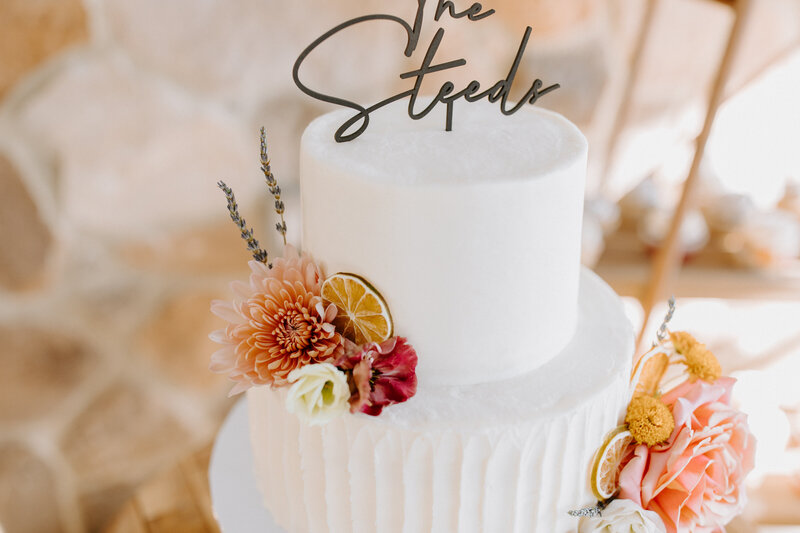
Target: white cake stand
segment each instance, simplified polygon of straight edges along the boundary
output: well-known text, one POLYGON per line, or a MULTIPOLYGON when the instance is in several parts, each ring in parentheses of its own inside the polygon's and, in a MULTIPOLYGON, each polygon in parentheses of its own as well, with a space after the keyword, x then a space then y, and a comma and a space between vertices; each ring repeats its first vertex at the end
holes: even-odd
POLYGON ((243 398, 231 410, 221 428, 214 445, 209 468, 210 491, 214 515, 223 533, 286 533, 283 529, 279 528, 263 504, 262 497, 256 481, 250 440, 247 401, 243 398))

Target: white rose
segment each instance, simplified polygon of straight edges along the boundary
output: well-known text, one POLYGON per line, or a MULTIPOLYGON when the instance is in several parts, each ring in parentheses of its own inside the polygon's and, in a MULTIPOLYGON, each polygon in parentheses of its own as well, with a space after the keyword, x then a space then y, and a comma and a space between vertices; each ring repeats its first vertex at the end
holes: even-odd
POLYGON ((293 413, 310 425, 318 425, 326 423, 347 411, 349 406, 350 391, 346 375, 332 364, 328 363, 306 365, 292 371, 288 377, 288 381, 293 384, 289 390, 286 401, 287 410, 293 413))
POLYGON ((614 499, 606 508, 601 511, 601 516, 593 517, 583 517, 580 522, 578 532, 583 533, 597 532, 606 533, 666 533, 666 529, 659 515, 652 511, 647 511, 631 500, 623 499, 614 499))

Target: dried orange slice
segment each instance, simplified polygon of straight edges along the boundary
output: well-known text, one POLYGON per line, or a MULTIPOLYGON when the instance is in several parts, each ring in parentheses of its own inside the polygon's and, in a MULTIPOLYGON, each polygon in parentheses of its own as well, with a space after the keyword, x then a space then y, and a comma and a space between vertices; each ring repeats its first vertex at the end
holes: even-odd
POLYGON ((639 359, 633 371, 631 382, 633 389, 633 396, 643 394, 652 395, 656 393, 659 389, 661 381, 669 365, 669 356, 660 347, 656 347, 639 359))
POLYGON ((596 454, 594 463, 591 472, 591 488, 598 500, 603 501, 613 496, 618 490, 619 467, 626 454, 628 446, 634 441, 626 425, 620 425, 606 436, 603 444, 596 454))
POLYGON ((338 313, 333 323, 337 330, 346 338, 358 344, 373 342, 381 343, 391 337, 393 332, 393 324, 389 309, 385 301, 377 290, 363 278, 354 274, 346 273, 337 273, 326 279, 321 288, 321 295, 326 305, 332 303, 337 307, 338 313))

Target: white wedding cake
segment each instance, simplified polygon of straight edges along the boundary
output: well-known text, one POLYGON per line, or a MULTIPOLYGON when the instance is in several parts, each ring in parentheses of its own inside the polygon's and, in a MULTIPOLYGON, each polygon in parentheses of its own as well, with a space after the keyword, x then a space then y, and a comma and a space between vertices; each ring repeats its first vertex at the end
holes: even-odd
POLYGON ((303 135, 301 152, 302 250, 318 261, 324 273, 351 272, 366 275, 391 309, 393 327, 413 344, 418 356, 416 395, 372 417, 362 413, 342 415, 323 425, 310 426, 286 409, 287 390, 260 386, 247 391, 257 476, 267 509, 288 533, 575 532, 578 523, 566 511, 597 502, 588 482, 592 457, 608 430, 617 426, 627 407, 634 337, 617 296, 601 279, 579 266, 582 207, 588 144, 578 128, 556 113, 532 107, 504 117, 495 104, 456 104, 453 131, 445 132, 437 111, 418 121, 408 120, 405 103, 396 103, 372 114, 367 132, 349 143, 335 143, 332 133, 353 113, 337 111, 315 120, 303 135))

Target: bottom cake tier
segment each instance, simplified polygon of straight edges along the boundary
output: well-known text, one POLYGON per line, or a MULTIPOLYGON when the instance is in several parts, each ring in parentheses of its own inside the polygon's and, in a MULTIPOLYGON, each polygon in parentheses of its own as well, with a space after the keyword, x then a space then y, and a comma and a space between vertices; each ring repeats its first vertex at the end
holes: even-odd
POLYGON ((386 408, 380 417, 348 414, 321 427, 308 427, 285 409, 285 392, 262 387, 248 391, 251 432, 257 476, 266 505, 278 523, 290 533, 533 532, 559 533, 577 530, 577 520, 566 511, 595 503, 588 480, 592 457, 607 432, 617 426, 629 399, 629 376, 634 344, 632 330, 616 294, 600 279, 585 269, 581 277, 578 327, 572 341, 557 357, 529 374, 499 382, 457 387, 426 387, 421 375, 417 395, 408 402, 386 408))

